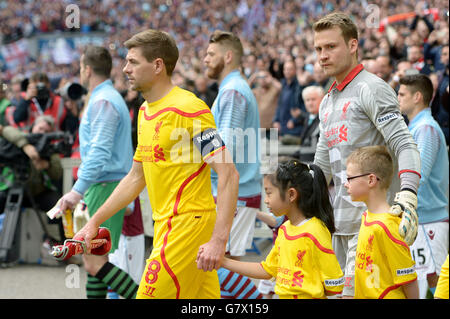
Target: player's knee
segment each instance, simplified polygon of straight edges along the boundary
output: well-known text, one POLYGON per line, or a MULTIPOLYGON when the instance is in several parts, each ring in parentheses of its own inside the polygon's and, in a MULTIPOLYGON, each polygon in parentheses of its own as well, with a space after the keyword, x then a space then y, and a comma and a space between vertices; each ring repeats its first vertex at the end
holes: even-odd
POLYGON ((107 257, 103 256, 99 256, 89 255, 83 254, 83 257, 84 267, 87 273, 91 275, 91 276, 95 276, 108 260, 107 257))

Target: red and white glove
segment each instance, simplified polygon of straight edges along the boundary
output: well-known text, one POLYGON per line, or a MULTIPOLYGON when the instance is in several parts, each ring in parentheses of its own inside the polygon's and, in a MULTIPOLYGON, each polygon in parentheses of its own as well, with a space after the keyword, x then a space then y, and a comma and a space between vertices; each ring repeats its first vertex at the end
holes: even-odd
MULTIPOLYGON (((60 261, 68 259, 74 255, 79 254, 84 254, 87 250, 86 245, 83 238, 66 239, 63 245, 53 246, 53 250, 51 253, 53 257, 60 261)), ((100 227, 97 236, 91 240, 91 254, 96 255, 102 256, 107 254, 111 249, 111 238, 110 231, 106 228, 100 227)))

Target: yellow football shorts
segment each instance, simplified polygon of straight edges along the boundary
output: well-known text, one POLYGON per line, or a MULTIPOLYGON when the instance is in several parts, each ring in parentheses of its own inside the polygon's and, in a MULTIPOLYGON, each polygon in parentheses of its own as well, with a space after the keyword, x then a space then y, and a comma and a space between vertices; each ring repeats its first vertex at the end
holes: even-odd
POLYGON ((137 294, 137 299, 147 299, 151 298, 166 299, 220 299, 220 286, 216 270, 207 273, 197 268, 196 259, 199 247, 210 240, 215 223, 216 211, 199 213, 186 213, 173 216, 166 220, 154 222, 154 231, 153 250, 146 263, 137 294))

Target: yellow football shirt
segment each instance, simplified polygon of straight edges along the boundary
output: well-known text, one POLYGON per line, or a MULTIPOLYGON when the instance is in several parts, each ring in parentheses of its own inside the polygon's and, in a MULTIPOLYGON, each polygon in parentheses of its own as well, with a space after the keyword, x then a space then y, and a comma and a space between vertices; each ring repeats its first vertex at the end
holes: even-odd
POLYGON ((172 216, 190 212, 200 213, 205 212, 215 212, 215 204, 211 192, 210 170, 204 160, 225 147, 216 130, 214 119, 207 105, 192 93, 175 86, 165 97, 152 103, 144 102, 139 111, 138 118, 138 145, 134 156, 134 160, 142 163, 154 220, 158 221, 169 218, 172 216))
POLYGON ((279 229, 277 238, 273 247, 266 260, 261 263, 262 267, 271 275, 276 278, 275 291, 281 298, 326 298, 326 293, 333 294, 337 294, 342 292, 344 281, 343 273, 332 248, 331 235, 323 222, 314 217, 299 225, 294 227, 288 219, 279 229))
POLYGON ((447 254, 447 258, 442 266, 438 282, 434 296, 435 297, 442 299, 449 299, 449 257, 447 254))
POLYGON ((417 279, 417 275, 414 267, 415 263, 411 256, 409 248, 399 234, 398 230, 401 219, 388 213, 376 214, 367 211, 363 213, 361 225, 358 237, 355 266, 355 298, 364 299, 405 299, 406 297, 401 286, 417 279))

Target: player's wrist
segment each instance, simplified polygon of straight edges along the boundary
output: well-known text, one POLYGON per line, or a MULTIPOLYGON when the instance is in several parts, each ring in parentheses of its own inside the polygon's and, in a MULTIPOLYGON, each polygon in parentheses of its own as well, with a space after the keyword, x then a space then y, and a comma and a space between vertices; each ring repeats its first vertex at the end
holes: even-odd
POLYGON ((225 249, 228 240, 228 236, 222 235, 214 235, 214 233, 209 241, 219 246, 223 246, 225 249))

